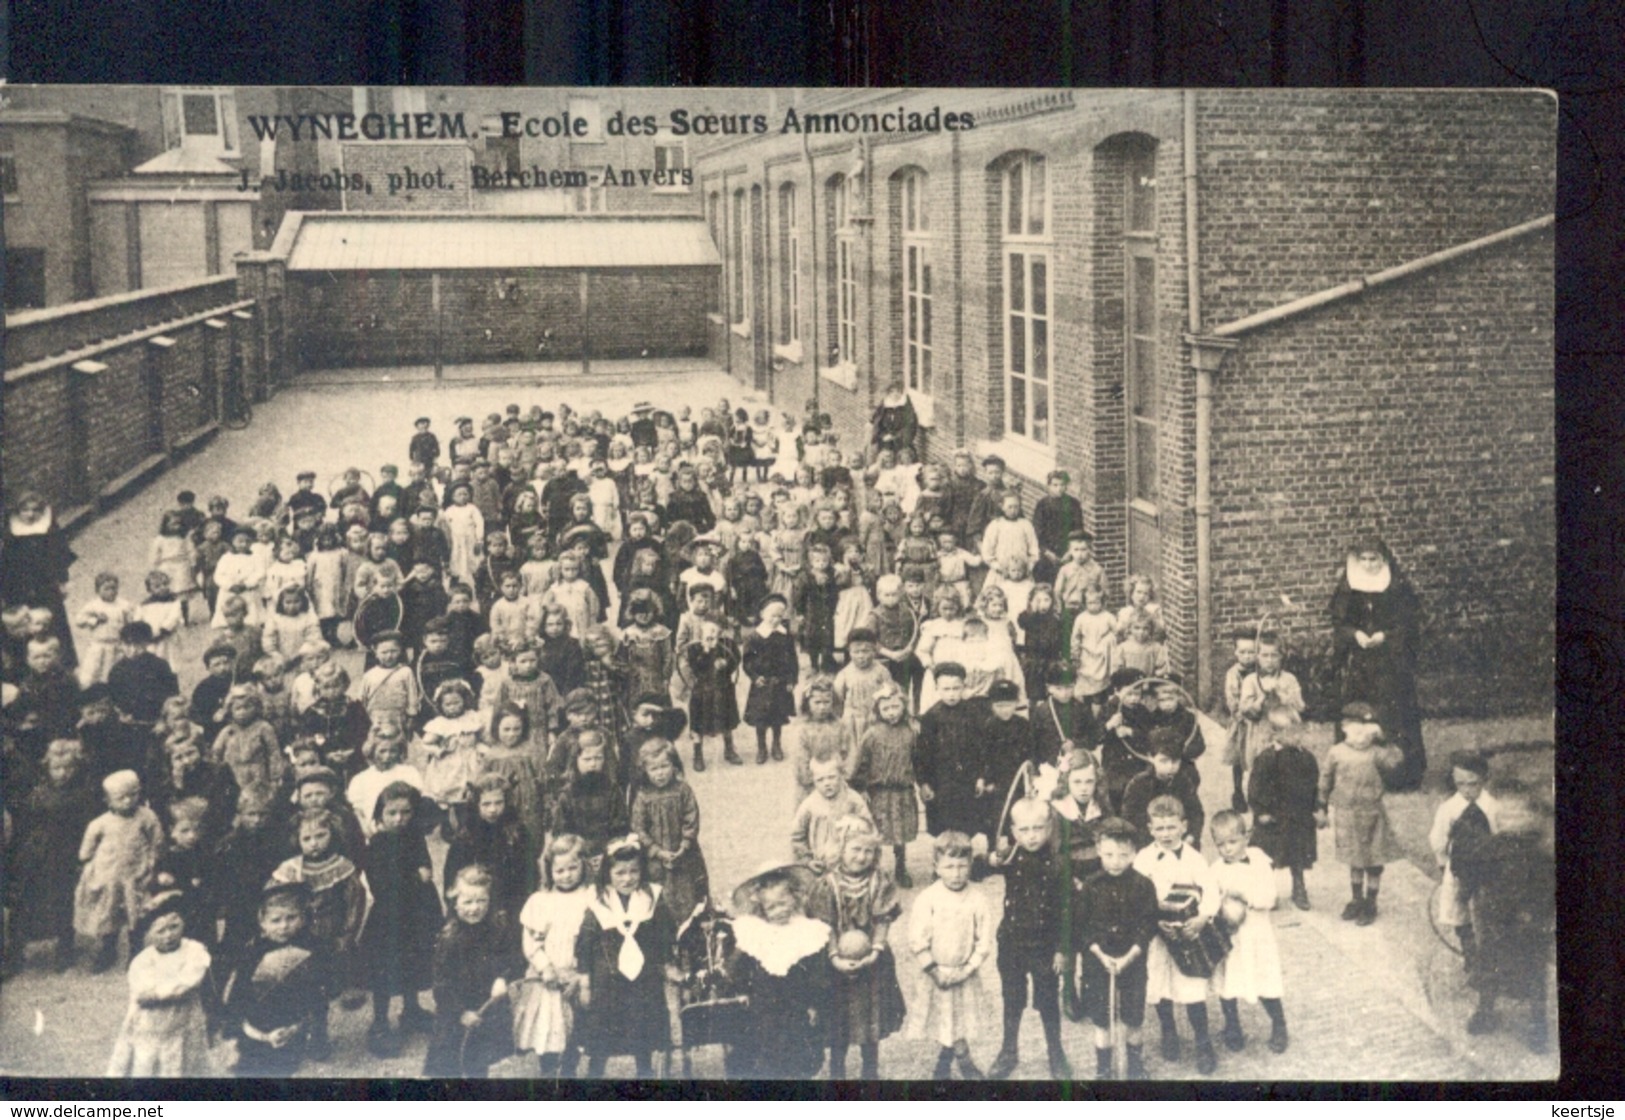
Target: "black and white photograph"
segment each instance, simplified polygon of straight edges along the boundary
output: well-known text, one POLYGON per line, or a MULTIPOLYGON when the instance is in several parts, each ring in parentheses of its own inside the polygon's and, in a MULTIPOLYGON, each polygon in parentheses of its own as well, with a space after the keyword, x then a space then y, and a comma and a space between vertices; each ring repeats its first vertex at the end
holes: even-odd
POLYGON ((1541 1082, 1559 1077, 1554 687, 1557 556, 1554 325, 1558 99, 1542 89, 728 88, 0 85, 5 326, 0 508, 1 1075, 19 1078, 331 1078, 676 1081, 1541 1082))

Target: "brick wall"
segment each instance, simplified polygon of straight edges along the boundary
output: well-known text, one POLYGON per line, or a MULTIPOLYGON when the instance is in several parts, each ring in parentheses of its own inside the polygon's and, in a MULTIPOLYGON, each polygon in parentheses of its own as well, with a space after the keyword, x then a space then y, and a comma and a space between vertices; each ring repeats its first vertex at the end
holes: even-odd
POLYGON ((218 413, 220 388, 234 368, 251 396, 264 384, 262 322, 253 303, 240 299, 235 279, 226 277, 23 313, 8 318, 0 465, 8 498, 23 489, 39 490, 61 512, 77 511, 109 500, 209 432, 218 413))
MULTIPOLYGON (((697 356, 706 352, 706 306, 716 270, 702 267, 598 271, 591 274, 589 322, 583 323, 580 271, 541 269, 440 273, 440 356, 447 363, 555 360, 579 360, 587 338, 593 358, 697 356)), ((299 368, 429 364, 435 360, 437 327, 433 303, 433 274, 425 271, 369 274, 295 273, 289 280, 295 316, 292 340, 299 368)))

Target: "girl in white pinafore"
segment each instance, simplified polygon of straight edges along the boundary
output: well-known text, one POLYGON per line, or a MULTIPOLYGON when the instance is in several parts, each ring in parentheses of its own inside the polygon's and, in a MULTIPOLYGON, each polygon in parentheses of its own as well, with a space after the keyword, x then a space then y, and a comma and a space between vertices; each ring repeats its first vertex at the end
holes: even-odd
POLYGON ((586 884, 587 863, 584 841, 578 836, 567 834, 553 838, 540 859, 545 888, 531 895, 520 912, 524 953, 529 963, 526 983, 517 988, 514 1000, 514 1041, 516 1050, 537 1053, 541 1077, 573 1076, 579 1050, 573 1039, 573 995, 577 982, 576 941, 593 892, 586 884))

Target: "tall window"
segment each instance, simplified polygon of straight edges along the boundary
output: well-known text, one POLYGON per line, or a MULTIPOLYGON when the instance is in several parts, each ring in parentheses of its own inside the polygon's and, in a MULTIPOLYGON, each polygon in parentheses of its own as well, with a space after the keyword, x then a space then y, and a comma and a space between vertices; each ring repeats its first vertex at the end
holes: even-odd
POLYGON ((778 227, 779 231, 779 317, 777 340, 780 345, 789 345, 799 340, 799 322, 800 236, 795 186, 786 182, 779 189, 778 227))
POLYGON ((1049 261, 1051 245, 1046 161, 1042 155, 1021 155, 1006 166, 1001 177, 1001 221, 1004 309, 1004 349, 1007 434, 1047 446, 1052 442, 1049 261))
POLYGON ((833 211, 832 232, 834 237, 833 256, 834 289, 832 303, 835 310, 834 365, 855 365, 857 350, 857 310, 856 237, 854 197, 857 180, 838 174, 828 182, 833 211))
POLYGON ((738 188, 733 194, 732 201, 730 256, 732 264, 732 283, 730 305, 731 312, 730 321, 738 325, 746 322, 748 314, 748 278, 746 274, 748 255, 746 248, 747 217, 746 212, 746 192, 738 188))
POLYGON ((2 151, 0 155, 0 194, 7 198, 15 198, 19 193, 19 186, 15 154, 9 151, 2 151))
POLYGON ((161 96, 163 123, 166 148, 185 146, 232 158, 240 155, 234 93, 230 90, 181 88, 163 90, 161 96))
POLYGON ((928 396, 933 395, 932 356, 932 267, 929 241, 928 178, 924 171, 911 171, 904 176, 901 186, 901 216, 903 271, 904 369, 907 389, 928 396))
POLYGON ((1158 440, 1161 402, 1157 378, 1156 349, 1156 320, 1155 147, 1137 144, 1123 161, 1123 234, 1125 254, 1125 349, 1129 453, 1129 494, 1131 501, 1155 505, 1158 499, 1158 440))

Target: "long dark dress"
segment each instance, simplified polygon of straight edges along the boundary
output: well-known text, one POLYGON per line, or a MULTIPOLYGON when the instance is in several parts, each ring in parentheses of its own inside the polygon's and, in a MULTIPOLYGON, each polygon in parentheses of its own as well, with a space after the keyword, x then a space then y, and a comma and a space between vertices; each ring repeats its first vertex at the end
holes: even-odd
POLYGON ((443 870, 443 888, 449 892, 460 869, 473 864, 481 864, 492 874, 492 906, 516 915, 531 891, 533 880, 530 853, 541 837, 531 837, 512 809, 494 824, 487 822, 473 812, 452 839, 446 855, 443 870))
POLYGON ((375 833, 368 843, 362 865, 373 901, 359 945, 370 991, 388 994, 408 994, 420 991, 428 977, 434 940, 443 922, 439 899, 434 883, 421 879, 419 868, 433 868, 422 831, 409 828, 375 833))
MULTIPOLYGON (((828 1014, 830 968, 826 943, 812 946, 779 976, 751 953, 740 949, 731 963, 730 972, 749 997, 745 1028, 729 1053, 727 1071, 730 1078, 761 1080, 778 1079, 803 1079, 815 1075, 823 1061, 824 1027, 820 1020, 828 1014)), ((737 932, 743 917, 734 924, 737 932)))
POLYGON ((799 664, 794 640, 785 632, 776 630, 765 638, 755 630, 745 636, 742 665, 744 672, 752 680, 743 718, 752 727, 783 727, 794 715, 793 690, 799 675, 799 664))
MULTIPOLYGON (((893 956, 888 946, 870 967, 851 974, 829 970, 830 993, 824 1031, 828 1044, 835 1047, 877 1042, 900 1030, 905 1018, 905 1007, 893 956)), ((834 937, 855 929, 873 938, 876 923, 895 923, 903 910, 890 874, 877 868, 857 881, 832 870, 813 885, 807 900, 807 915, 830 925, 834 937)))
POLYGON ((571 636, 544 638, 537 645, 542 672, 552 679, 562 697, 586 683, 586 669, 585 656, 578 640, 571 636))
POLYGON ((87 826, 103 811, 100 793, 82 772, 64 785, 55 785, 43 780, 30 792, 15 822, 12 844, 6 861, 5 896, 11 912, 12 934, 20 946, 34 939, 73 937, 74 895, 81 870, 77 854, 87 826))
POLYGON ((985 706, 968 700, 952 706, 937 704, 920 717, 920 736, 916 744, 915 773, 920 784, 932 790, 933 798, 926 802, 927 830, 934 835, 953 830, 973 835, 988 828, 985 808, 975 794, 975 780, 983 774, 979 737, 986 718, 985 706))
POLYGON ((473 926, 454 916, 446 922, 434 944, 432 969, 435 1010, 434 1027, 423 1070, 424 1077, 483 1077, 493 1063, 513 1054, 511 999, 498 1000, 482 1013, 482 1022, 466 1032, 460 1020, 464 1011, 479 1011, 491 998, 492 983, 500 977, 511 984, 523 976, 526 968, 519 931, 505 913, 493 908, 485 920, 473 926))
POLYGON ((635 939, 645 958, 636 978, 629 980, 619 971, 618 962, 624 936, 617 928, 605 928, 594 905, 588 907, 577 942, 577 968, 590 978, 590 1002, 577 1019, 579 1045, 589 1056, 602 1057, 625 1054, 646 1056, 671 1047, 671 1035, 664 988, 664 965, 673 960, 676 925, 664 898, 656 898, 651 916, 637 929, 635 939))
POLYGON ((892 404, 889 395, 876 407, 871 419, 871 448, 875 451, 886 449, 899 450, 906 448, 918 454, 919 419, 911 400, 905 392, 900 403, 892 404))
POLYGON ((1469 983, 1482 993, 1517 999, 1535 999, 1544 1003, 1555 916, 1555 871, 1552 855, 1543 848, 1538 837, 1524 834, 1465 832, 1451 849, 1451 867, 1465 893, 1473 899, 1475 935, 1479 950, 1470 961, 1469 983))
POLYGON ((701 643, 694 642, 681 652, 684 662, 683 669, 691 688, 689 703, 689 725, 696 736, 728 734, 738 727, 740 720, 734 674, 739 665, 738 655, 729 643, 719 643, 713 650, 706 650, 701 643))
POLYGON ((1345 569, 1329 608, 1334 632, 1334 655, 1342 666, 1342 703, 1362 701, 1372 705, 1388 740, 1400 748, 1405 760, 1385 781, 1393 792, 1418 788, 1427 766, 1416 686, 1416 669, 1421 612, 1416 593, 1384 547, 1391 575, 1389 586, 1382 592, 1353 591, 1345 569), (1356 631, 1369 635, 1380 632, 1385 635, 1383 644, 1362 650, 1355 638, 1356 631))
POLYGON ((77 665, 73 634, 60 587, 68 581, 70 568, 76 556, 69 546, 64 531, 56 524, 54 512, 47 507, 45 532, 16 534, 10 515, 0 515, 0 604, 48 608, 52 613, 51 632, 62 641, 62 665, 71 669, 77 665))
POLYGON ((649 862, 649 881, 661 884, 664 890, 663 899, 678 924, 686 921, 698 905, 709 898, 709 879, 705 860, 697 840, 700 823, 698 800, 686 782, 674 781, 662 790, 640 785, 632 803, 630 828, 649 846, 657 846, 667 851, 677 851, 686 839, 689 846, 668 869, 663 861, 651 858, 649 862))
POLYGON ((1254 815, 1253 842, 1268 855, 1277 867, 1307 869, 1314 865, 1318 852, 1317 828, 1314 817, 1319 777, 1319 766, 1313 754, 1301 746, 1289 745, 1260 753, 1254 763, 1247 790, 1247 797, 1254 815))

